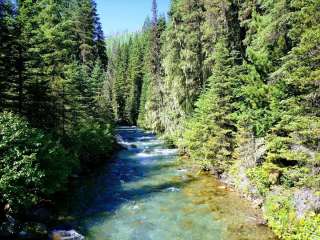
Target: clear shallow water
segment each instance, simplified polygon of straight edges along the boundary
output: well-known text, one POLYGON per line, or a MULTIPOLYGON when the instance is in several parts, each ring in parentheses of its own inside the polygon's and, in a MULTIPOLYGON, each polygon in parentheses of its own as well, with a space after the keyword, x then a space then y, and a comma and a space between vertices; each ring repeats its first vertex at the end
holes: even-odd
POLYGON ((270 230, 266 227, 257 225, 256 217, 260 215, 256 210, 252 209, 248 203, 241 199, 234 193, 227 190, 211 176, 196 176, 186 167, 177 164, 176 150, 166 149, 165 145, 153 135, 132 127, 123 127, 118 129, 119 137, 119 142, 129 148, 118 153, 113 163, 101 169, 96 176, 80 181, 80 185, 76 186, 69 203, 74 223, 86 237, 86 239, 99 240, 244 240, 259 240, 276 239, 270 230))

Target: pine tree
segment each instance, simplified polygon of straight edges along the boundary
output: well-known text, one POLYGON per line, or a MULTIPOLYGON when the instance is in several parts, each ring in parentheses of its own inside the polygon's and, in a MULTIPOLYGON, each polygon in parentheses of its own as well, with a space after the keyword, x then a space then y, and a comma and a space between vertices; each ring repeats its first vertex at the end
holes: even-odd
POLYGON ((146 62, 147 62, 146 77, 147 85, 145 85, 146 89, 145 88, 146 100, 145 105, 143 125, 155 131, 162 131, 165 129, 161 123, 161 114, 163 107, 164 98, 163 83, 163 71, 161 61, 161 49, 162 45, 161 40, 161 36, 165 28, 165 20, 162 18, 158 18, 157 4, 156 0, 153 0, 152 5, 152 11, 151 30, 149 33, 149 44, 146 62))
POLYGON ((166 130, 170 134, 176 130, 174 126, 181 126, 181 123, 186 116, 192 113, 195 101, 204 87, 205 83, 204 75, 205 71, 204 64, 204 57, 202 37, 203 33, 201 27, 204 22, 204 12, 205 10, 203 1, 183 0, 178 1, 173 1, 170 14, 171 21, 166 32, 166 43, 164 47, 165 56, 163 63, 166 75, 165 80, 165 95, 167 96, 163 120, 166 130))
POLYGON ((115 62, 116 73, 115 78, 113 85, 112 93, 113 109, 115 116, 116 121, 121 122, 125 122, 125 107, 126 101, 128 94, 127 89, 127 74, 129 55, 129 46, 132 44, 129 42, 130 43, 125 43, 122 45, 119 44, 117 56, 115 62))
POLYGON ((235 141, 236 123, 233 116, 236 109, 234 104, 236 101, 236 94, 234 90, 239 86, 239 82, 237 78, 240 69, 235 66, 235 59, 229 51, 225 39, 221 39, 215 46, 215 52, 214 57, 215 63, 212 70, 213 74, 209 79, 208 88, 201 96, 197 102, 195 111, 191 118, 187 121, 184 129, 184 133, 180 142, 180 147, 185 149, 187 153, 193 160, 198 161, 202 164, 203 168, 208 169, 213 165, 217 172, 222 172, 226 170, 232 161, 232 156, 235 145, 235 141))
POLYGON ((92 2, 93 8, 94 24, 95 28, 94 33, 94 43, 95 53, 95 57, 98 58, 101 63, 103 68, 106 70, 108 64, 108 60, 106 46, 104 34, 102 28, 102 27, 99 16, 98 16, 96 7, 96 3, 94 1, 92 2))
POLYGON ((74 17, 76 26, 75 27, 75 31, 77 35, 79 48, 78 51, 78 59, 84 64, 92 68, 94 63, 95 45, 95 40, 100 41, 98 34, 101 32, 96 32, 96 17, 95 6, 92 0, 77 0, 77 6, 74 17))
MULTIPOLYGON (((48 112, 47 108, 50 102, 49 85, 48 81, 43 78, 44 73, 41 68, 43 64, 41 54, 42 54, 39 45, 45 41, 40 34, 40 26, 39 15, 41 11, 41 2, 39 1, 35 2, 30 0, 22 0, 18 2, 19 8, 19 13, 17 19, 20 30, 20 36, 19 40, 23 48, 22 55, 24 65, 24 69, 22 74, 25 80, 23 85, 25 97, 24 106, 25 114, 34 125, 45 128, 52 128, 54 125, 54 121, 48 120, 48 112)), ((55 118, 51 116, 53 120, 55 118)))
MULTIPOLYGON (((291 4, 291 11, 283 16, 290 19, 294 24, 287 31, 287 36, 290 40, 292 48, 288 54, 282 58, 283 65, 271 75, 276 87, 281 94, 278 98, 273 99, 274 102, 281 102, 281 104, 277 104, 274 109, 278 114, 278 121, 272 129, 271 137, 269 138, 271 149, 270 147, 269 161, 276 162, 280 159, 284 162, 293 162, 298 161, 304 165, 306 156, 303 152, 293 151, 292 146, 298 143, 310 149, 310 151, 319 151, 320 112, 319 73, 320 68, 319 61, 319 35, 320 37, 319 24, 320 16, 318 10, 320 6, 318 2, 305 2, 293 1, 291 4)), ((310 164, 316 165, 317 159, 311 159, 310 164)))
POLYGON ((1 0, 0 3, 0 111, 6 108, 13 108, 12 103, 14 96, 12 96, 12 92, 11 90, 15 88, 14 84, 16 75, 16 61, 15 48, 17 47, 16 36, 16 25, 14 15, 14 9, 11 1, 1 0))
POLYGON ((128 97, 126 100, 126 106, 125 110, 126 118, 129 123, 134 125, 136 124, 139 112, 139 107, 141 92, 143 76, 143 49, 141 39, 138 35, 133 38, 133 42, 130 49, 128 68, 128 74, 127 78, 128 86, 128 97))

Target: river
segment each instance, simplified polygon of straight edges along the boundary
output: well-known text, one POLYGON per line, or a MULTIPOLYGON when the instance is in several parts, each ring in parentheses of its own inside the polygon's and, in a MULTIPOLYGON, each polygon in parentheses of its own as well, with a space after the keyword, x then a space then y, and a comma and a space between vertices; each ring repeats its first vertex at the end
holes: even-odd
POLYGON ((208 175, 195 174, 191 169, 178 163, 176 150, 166 148, 164 143, 154 135, 133 127, 122 127, 118 129, 119 143, 127 147, 116 155, 113 161, 100 169, 96 175, 79 181, 78 185, 65 205, 69 210, 73 224, 77 226, 79 231, 85 235, 86 239, 93 240, 267 240, 276 239, 271 230, 265 226, 257 224, 260 212, 250 206, 248 202, 242 199, 234 192, 227 189, 213 177, 208 175))

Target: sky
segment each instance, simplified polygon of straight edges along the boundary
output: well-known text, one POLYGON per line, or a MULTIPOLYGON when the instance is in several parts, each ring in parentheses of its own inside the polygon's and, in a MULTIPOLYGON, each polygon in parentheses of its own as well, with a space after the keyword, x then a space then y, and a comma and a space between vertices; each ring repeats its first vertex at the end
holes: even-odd
MULTIPOLYGON (((112 34, 119 33, 127 31, 132 32, 140 30, 147 16, 151 16, 151 12, 152 0, 96 0, 97 4, 98 11, 101 21, 105 35, 108 36, 112 34)), ((170 0, 158 0, 158 13, 167 13, 169 9, 170 5, 170 0)))

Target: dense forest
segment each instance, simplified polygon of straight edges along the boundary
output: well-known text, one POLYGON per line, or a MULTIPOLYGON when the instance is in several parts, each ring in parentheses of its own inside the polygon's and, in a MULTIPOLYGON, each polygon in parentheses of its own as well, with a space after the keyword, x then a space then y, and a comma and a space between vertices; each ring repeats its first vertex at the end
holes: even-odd
POLYGON ((146 20, 143 30, 125 41, 120 39, 109 46, 111 52, 108 73, 110 84, 109 94, 112 100, 112 108, 117 121, 129 124, 137 124, 160 134, 171 143, 178 146, 184 159, 199 165, 205 170, 213 172, 224 181, 234 186, 264 209, 264 214, 270 225, 278 235, 286 239, 312 239, 320 234, 319 196, 320 184, 319 166, 320 160, 319 148, 320 132, 320 24, 320 2, 311 0, 269 0, 257 1, 173 0, 167 24, 165 18, 158 16, 154 2, 153 17, 146 20))
POLYGON ((94 1, 88 0, 63 1, 43 0, 39 1, 27 0, 22 0, 14 4, 10 1, 0 0, 0 111, 2 112, 0 116, 0 216, 3 217, 3 211, 5 204, 8 211, 15 213, 21 213, 27 208, 52 195, 65 190, 69 177, 82 172, 98 163, 111 153, 114 144, 113 133, 113 123, 111 111, 105 103, 102 91, 106 76, 106 69, 108 62, 104 37, 94 1))
POLYGON ((15 4, 8 0, 0 0, 0 140, 0 206, 10 206, 10 211, 18 212, 31 206, 40 200, 63 190, 70 176, 98 163, 115 149, 113 136, 116 124, 136 125, 159 134, 171 144, 179 148, 182 159, 197 165, 205 171, 210 171, 261 207, 270 226, 280 238, 294 240, 316 239, 320 234, 320 12, 320 0, 172 0, 168 18, 157 13, 157 1, 153 0, 152 17, 147 19, 141 31, 109 39, 106 43, 94 0, 20 0, 15 4))

